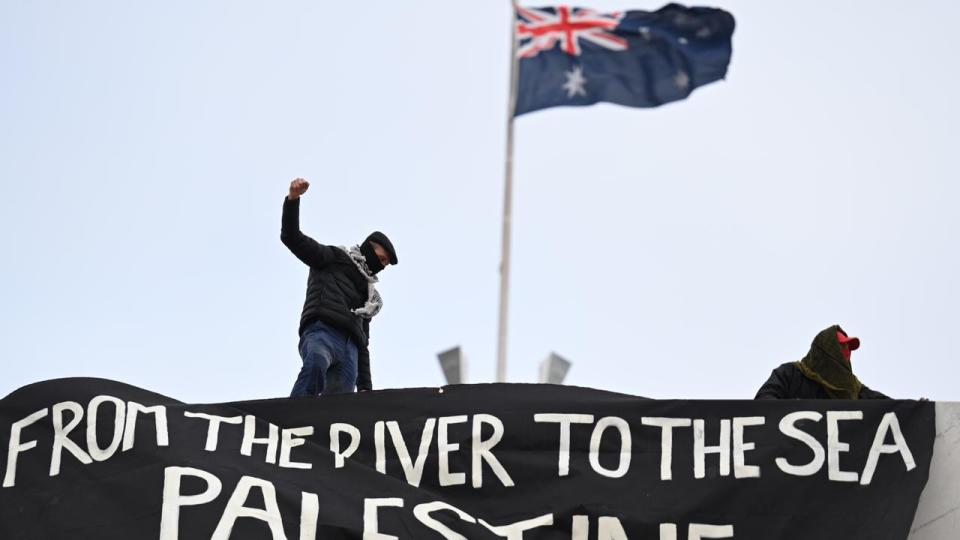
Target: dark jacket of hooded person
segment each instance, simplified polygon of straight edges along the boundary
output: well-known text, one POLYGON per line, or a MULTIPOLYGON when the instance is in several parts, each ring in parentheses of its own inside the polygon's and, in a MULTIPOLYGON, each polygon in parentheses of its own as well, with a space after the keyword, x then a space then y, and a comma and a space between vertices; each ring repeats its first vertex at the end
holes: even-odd
POLYGON ((817 333, 807 354, 801 361, 786 363, 773 370, 771 376, 759 390, 754 399, 890 399, 889 397, 862 384, 853 373, 850 361, 846 358, 840 340, 846 337, 846 333, 837 324, 817 333))
MULTIPOLYGON (((356 340, 358 347, 358 369, 357 390, 372 390, 369 350, 370 319, 355 314, 354 310, 363 307, 368 300, 368 281, 343 249, 321 244, 300 231, 299 224, 299 199, 291 200, 285 197, 283 206, 281 239, 294 255, 310 268, 307 284, 307 290, 299 327, 300 335, 312 322, 321 321, 342 331, 356 340)), ((375 273, 383 268, 371 246, 371 240, 378 242, 388 250, 392 263, 396 265, 396 256, 391 243, 382 233, 375 232, 360 245, 369 268, 375 273)))

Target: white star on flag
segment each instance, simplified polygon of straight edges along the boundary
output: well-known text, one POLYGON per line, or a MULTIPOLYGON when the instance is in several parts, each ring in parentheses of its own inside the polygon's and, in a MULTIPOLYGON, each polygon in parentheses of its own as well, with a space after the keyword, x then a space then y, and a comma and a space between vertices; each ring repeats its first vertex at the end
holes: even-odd
POLYGON ((587 94, 585 87, 587 80, 583 75, 581 66, 576 66, 571 71, 563 73, 567 79, 562 88, 566 90, 568 98, 572 98, 578 95, 586 96, 587 94))

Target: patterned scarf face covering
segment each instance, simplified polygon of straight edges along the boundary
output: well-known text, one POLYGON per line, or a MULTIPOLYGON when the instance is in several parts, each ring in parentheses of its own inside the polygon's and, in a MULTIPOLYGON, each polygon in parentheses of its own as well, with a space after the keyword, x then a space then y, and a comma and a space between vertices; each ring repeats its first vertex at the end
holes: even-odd
POLYGON ((344 251, 367 281, 368 285, 368 299, 363 307, 352 310, 353 313, 368 320, 373 318, 382 309, 383 301, 374 284, 378 282, 378 278, 371 271, 361 250, 358 244, 348 248, 341 246, 338 247, 344 251))
POLYGON ((841 327, 834 325, 822 331, 816 336, 806 357, 796 363, 804 376, 820 384, 833 399, 859 399, 859 395, 863 385, 853 373, 851 365, 844 360, 842 349, 837 337, 837 332, 843 332, 841 327))

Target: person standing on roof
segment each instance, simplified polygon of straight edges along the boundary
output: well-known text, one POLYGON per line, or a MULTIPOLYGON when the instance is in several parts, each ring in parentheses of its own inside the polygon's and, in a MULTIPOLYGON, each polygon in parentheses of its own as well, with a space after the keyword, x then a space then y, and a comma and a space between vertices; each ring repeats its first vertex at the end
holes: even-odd
POLYGON ((759 390, 755 399, 892 399, 863 385, 853 373, 851 362, 851 352, 858 349, 860 345, 859 338, 848 336, 839 325, 834 325, 817 334, 807 355, 800 361, 786 363, 773 370, 769 379, 759 390))
POLYGON ((350 247, 335 247, 321 244, 301 232, 299 226, 300 197, 309 189, 309 182, 297 177, 291 183, 283 204, 281 240, 298 259, 310 267, 305 300, 299 326, 299 350, 302 366, 291 393, 291 397, 311 396, 371 390, 372 385, 368 344, 371 319, 381 310, 383 302, 375 287, 378 273, 387 266, 397 264, 396 251, 387 236, 378 231, 371 234, 360 244, 350 247))

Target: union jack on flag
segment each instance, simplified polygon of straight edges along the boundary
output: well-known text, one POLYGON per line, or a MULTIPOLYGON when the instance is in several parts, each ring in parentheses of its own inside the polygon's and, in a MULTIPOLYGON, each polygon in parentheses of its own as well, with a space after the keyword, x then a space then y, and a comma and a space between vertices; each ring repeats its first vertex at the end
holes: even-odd
POLYGON ((731 41, 735 25, 732 15, 720 9, 669 4, 654 12, 631 10, 622 12, 600 13, 592 9, 566 6, 546 7, 517 6, 515 28, 516 51, 519 68, 515 115, 556 106, 593 104, 601 101, 636 107, 651 107, 686 98, 695 88, 725 78, 732 51, 731 41))
POLYGON ((619 13, 601 14, 589 9, 560 6, 553 9, 544 9, 517 7, 517 15, 519 20, 516 25, 517 37, 520 43, 518 47, 518 56, 522 58, 536 56, 539 52, 552 49, 559 41, 562 51, 575 56, 581 55, 580 40, 588 41, 606 49, 618 51, 627 50, 628 40, 609 32, 618 26, 623 15, 619 13))

